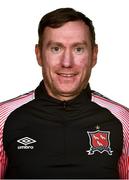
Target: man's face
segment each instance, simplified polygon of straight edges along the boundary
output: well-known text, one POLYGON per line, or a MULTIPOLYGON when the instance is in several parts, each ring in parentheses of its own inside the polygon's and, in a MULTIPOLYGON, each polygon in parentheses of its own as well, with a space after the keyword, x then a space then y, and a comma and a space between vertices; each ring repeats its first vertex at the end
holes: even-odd
POLYGON ((79 21, 72 21, 74 22, 69 22, 58 28, 54 28, 46 27, 43 34, 42 51, 37 46, 35 50, 37 57, 38 62, 42 67, 43 76, 44 80, 45 86, 49 95, 57 99, 64 100, 68 100, 73 98, 77 96, 87 85, 90 75, 92 67, 96 64, 97 54, 97 46, 93 47, 92 48, 90 34, 88 26, 83 23, 85 22, 79 21))

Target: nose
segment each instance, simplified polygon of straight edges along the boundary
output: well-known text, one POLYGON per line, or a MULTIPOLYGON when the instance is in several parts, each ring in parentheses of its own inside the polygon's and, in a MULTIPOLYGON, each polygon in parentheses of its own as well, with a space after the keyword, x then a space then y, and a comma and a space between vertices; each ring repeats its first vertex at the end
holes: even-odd
POLYGON ((69 68, 71 68, 73 65, 73 55, 71 51, 72 50, 66 49, 63 54, 63 56, 61 62, 62 67, 69 68))

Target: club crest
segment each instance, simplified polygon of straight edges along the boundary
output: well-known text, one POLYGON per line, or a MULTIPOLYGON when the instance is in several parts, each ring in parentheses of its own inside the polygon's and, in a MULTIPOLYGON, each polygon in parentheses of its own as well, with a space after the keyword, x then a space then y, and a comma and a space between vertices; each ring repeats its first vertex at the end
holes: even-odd
POLYGON ((98 130, 94 131, 87 131, 87 133, 89 137, 90 148, 88 151, 87 149, 88 155, 92 155, 97 151, 102 154, 103 152, 107 152, 110 155, 112 155, 113 151, 111 150, 110 143, 110 131, 105 131, 98 130))

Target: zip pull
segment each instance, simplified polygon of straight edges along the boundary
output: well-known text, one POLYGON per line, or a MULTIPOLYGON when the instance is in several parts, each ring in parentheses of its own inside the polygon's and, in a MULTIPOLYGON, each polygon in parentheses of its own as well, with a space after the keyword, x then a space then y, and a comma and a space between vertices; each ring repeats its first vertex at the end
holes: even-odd
POLYGON ((63 103, 63 107, 65 111, 70 111, 71 110, 70 105, 66 102, 68 101, 64 101, 63 103))
POLYGON ((66 101, 63 101, 63 106, 65 110, 66 108, 67 104, 66 106, 66 101))

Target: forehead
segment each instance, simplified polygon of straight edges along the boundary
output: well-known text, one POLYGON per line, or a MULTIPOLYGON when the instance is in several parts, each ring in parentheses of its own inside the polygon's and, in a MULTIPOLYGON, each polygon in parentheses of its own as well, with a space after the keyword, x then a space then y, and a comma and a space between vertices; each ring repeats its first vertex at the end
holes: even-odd
POLYGON ((51 40, 61 41, 62 40, 64 41, 65 39, 68 43, 68 41, 73 41, 71 40, 76 41, 74 40, 79 41, 83 41, 88 40, 86 41, 90 40, 90 34, 89 27, 82 21, 71 21, 66 23, 60 27, 56 28, 46 27, 43 34, 43 41, 48 40, 48 41, 51 40))

